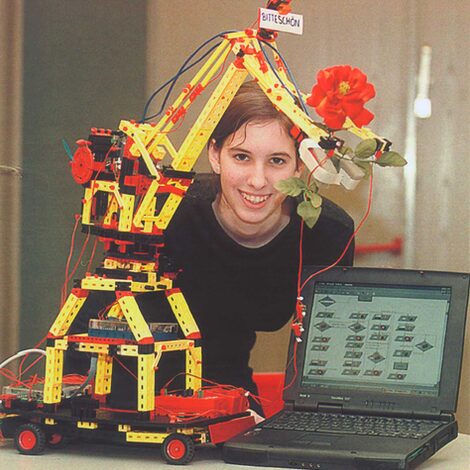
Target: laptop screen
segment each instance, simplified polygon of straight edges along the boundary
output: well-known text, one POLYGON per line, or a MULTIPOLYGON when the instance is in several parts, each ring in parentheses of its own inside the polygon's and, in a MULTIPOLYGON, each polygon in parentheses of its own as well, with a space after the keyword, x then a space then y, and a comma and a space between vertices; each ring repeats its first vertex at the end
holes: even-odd
POLYGON ((326 392, 346 388, 352 390, 377 393, 408 394, 432 397, 439 394, 444 347, 452 290, 450 286, 395 285, 346 282, 319 282, 314 284, 312 301, 308 304, 310 318, 304 351, 303 369, 301 373, 301 387, 314 386, 326 392))

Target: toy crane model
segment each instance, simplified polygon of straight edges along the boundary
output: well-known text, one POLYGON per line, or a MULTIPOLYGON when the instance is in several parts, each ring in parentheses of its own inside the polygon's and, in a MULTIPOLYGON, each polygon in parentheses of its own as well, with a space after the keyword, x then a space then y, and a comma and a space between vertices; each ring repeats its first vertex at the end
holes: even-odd
MULTIPOLYGON (((187 463, 192 459, 195 444, 222 442, 253 425, 253 419, 247 411, 248 403, 243 390, 231 388, 202 388, 202 356, 199 330, 181 291, 172 285, 176 275, 169 271, 160 253, 163 246, 163 235, 194 177, 192 169, 215 127, 242 83, 249 75, 256 81, 277 109, 289 117, 305 147, 320 144, 335 152, 340 141, 310 118, 299 105, 303 97, 295 86, 281 57, 275 51, 273 67, 262 44, 275 48, 275 31, 259 29, 224 34, 220 44, 157 123, 121 121, 118 131, 92 129, 88 140, 80 140, 71 164, 74 180, 85 188, 81 215, 82 231, 97 236, 104 245, 105 255, 101 267, 77 280, 51 327, 47 336, 45 378, 43 396, 36 400, 26 400, 11 391, 2 395, 3 421, 2 430, 5 437, 14 437, 19 452, 33 454, 42 453, 46 444, 58 444, 64 436, 94 433, 98 437, 125 442, 162 444, 163 457, 170 463, 187 463), (110 393, 114 357, 129 356, 137 359, 137 410, 132 414, 115 414, 102 410, 110 393), (156 393, 155 373, 162 355, 174 351, 186 351, 186 388, 194 392, 181 395, 156 393), (69 349, 91 354, 95 373, 91 386, 81 388, 78 393, 64 398, 63 381, 64 352, 69 349), (179 339, 175 332, 176 324, 147 324, 136 301, 137 294, 163 291, 185 339, 179 339), (91 319, 88 333, 69 334, 69 329, 90 292, 113 292, 116 298, 109 307, 106 319, 91 319), (170 140, 171 132, 185 117, 189 108, 224 65, 230 63, 178 150, 170 140), (169 154, 170 166, 163 166, 163 158, 169 154)), ((375 139, 377 152, 386 150, 390 143, 366 129, 359 129, 347 118, 344 128, 364 139, 375 139)), ((266 7, 276 14, 288 14, 290 0, 271 0, 266 7)), ((312 153, 302 152, 309 169, 328 170, 312 158, 312 153)), ((356 176, 346 168, 347 177, 352 181, 356 176)))

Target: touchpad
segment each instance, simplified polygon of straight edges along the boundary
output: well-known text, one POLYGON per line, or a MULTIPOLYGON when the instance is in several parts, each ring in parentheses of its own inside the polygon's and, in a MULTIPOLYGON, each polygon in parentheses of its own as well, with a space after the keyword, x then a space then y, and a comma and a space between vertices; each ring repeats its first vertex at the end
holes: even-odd
POLYGON ((341 437, 331 436, 323 436, 315 434, 309 433, 305 433, 299 436, 294 439, 289 439, 289 443, 294 443, 298 446, 321 447, 329 447, 333 445, 338 439, 341 439, 341 437))

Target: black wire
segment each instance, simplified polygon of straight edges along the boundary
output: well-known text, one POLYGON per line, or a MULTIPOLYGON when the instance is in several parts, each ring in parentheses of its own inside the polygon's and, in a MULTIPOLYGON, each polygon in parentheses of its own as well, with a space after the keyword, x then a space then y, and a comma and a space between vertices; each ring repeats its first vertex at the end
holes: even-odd
MULTIPOLYGON (((260 46, 266 59, 269 63, 273 71, 280 82, 285 86, 275 70, 263 48, 262 43, 268 45, 271 49, 275 51, 280 58, 287 71, 289 77, 296 91, 298 99, 300 103, 302 109, 307 116, 310 116, 304 102, 300 91, 293 75, 287 63, 278 49, 268 42, 264 41, 265 40, 260 40, 260 46)), ((296 98, 289 90, 286 86, 285 88, 293 98, 295 100, 296 98)))
POLYGON ((278 74, 269 57, 266 53, 262 45, 260 43, 260 47, 265 59, 268 63, 272 71, 278 80, 281 84, 286 90, 293 99, 295 102, 296 97, 295 96, 284 83, 281 78, 278 74))
POLYGON ((199 63, 211 53, 215 49, 222 43, 219 42, 208 50, 208 51, 195 62, 184 69, 180 69, 181 71, 171 78, 157 89, 151 96, 148 100, 150 101, 162 90, 171 83, 173 82, 172 86, 167 92, 161 106, 159 111, 151 116, 145 116, 149 106, 149 102, 146 106, 144 111, 144 115, 141 122, 154 118, 161 114, 164 109, 174 85, 181 75, 199 63))
POLYGON ((214 40, 227 34, 233 33, 237 31, 225 31, 217 34, 204 42, 187 58, 180 68, 177 73, 154 92, 152 94, 147 101, 144 110, 141 122, 157 117, 163 111, 175 84, 179 77, 188 70, 196 65, 221 44, 219 43, 210 49, 200 58, 195 62, 187 67, 187 65, 196 54, 208 44, 214 40), (155 114, 149 117, 146 116, 150 105, 152 101, 160 91, 171 83, 171 85, 165 96, 164 100, 159 111, 155 114))

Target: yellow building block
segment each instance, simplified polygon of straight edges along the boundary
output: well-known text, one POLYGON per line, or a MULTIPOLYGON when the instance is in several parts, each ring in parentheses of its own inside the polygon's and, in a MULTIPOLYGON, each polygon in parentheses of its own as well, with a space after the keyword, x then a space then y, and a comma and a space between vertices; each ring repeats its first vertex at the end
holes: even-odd
POLYGON ((118 230, 121 232, 130 232, 132 226, 132 222, 134 210, 135 196, 131 194, 123 194, 122 196, 123 202, 123 206, 121 210, 119 215, 119 219, 118 230))
POLYGON ((93 192, 93 196, 98 191, 108 192, 114 195, 120 208, 124 208, 124 203, 123 198, 119 190, 119 184, 115 181, 94 180, 91 184, 91 188, 93 192))
POLYGON ((165 293, 170 305, 170 306, 186 338, 192 339, 196 339, 200 338, 200 333, 197 325, 191 313, 188 305, 180 289, 173 289, 165 293))
POLYGON ((113 365, 113 358, 104 353, 100 353, 98 356, 97 367, 94 390, 96 394, 101 395, 109 394, 111 391, 111 384, 113 365))
POLYGON ((60 311, 49 331, 50 334, 56 337, 62 336, 66 334, 70 326, 86 300, 88 293, 78 289, 73 289, 60 311))
POLYGON ((124 315, 120 306, 118 302, 114 302, 116 303, 113 303, 110 309, 107 314, 107 317, 110 318, 122 319, 124 315))
POLYGON ((137 409, 142 412, 147 411, 151 411, 155 409, 155 375, 153 366, 155 357, 154 354, 138 354, 138 392, 137 399, 138 397, 137 409))
POLYGON ((186 350, 186 388, 196 390, 200 389, 202 385, 201 381, 202 373, 202 352, 201 347, 197 347, 186 350))
POLYGON ((190 340, 170 340, 168 341, 160 341, 156 342, 154 346, 155 348, 155 352, 167 352, 185 350, 194 347, 194 341, 190 340))
POLYGON ((121 121, 119 128, 121 130, 127 135, 133 139, 133 144, 130 150, 131 154, 135 156, 141 156, 145 163, 149 172, 153 176, 158 178, 158 171, 146 147, 145 142, 145 130, 150 128, 148 124, 142 124, 132 123, 128 121, 121 121), (141 126, 141 129, 138 127, 141 126))
MULTIPOLYGON (((93 277, 87 277, 81 280, 81 287, 84 289, 96 291, 116 291, 116 279, 111 279, 99 277, 93 277)), ((130 284, 131 281, 121 280, 117 281, 123 283, 127 282, 130 284)))
POLYGON ((114 215, 118 215, 119 206, 117 201, 115 197, 114 196, 110 196, 108 203, 107 209, 103 219, 103 224, 104 226, 108 226, 112 224, 113 219, 114 215))
POLYGON ((119 355, 131 357, 136 357, 138 354, 138 347, 134 345, 120 345, 117 347, 117 351, 119 355))
POLYGON ((153 227, 154 227, 155 215, 157 201, 157 197, 154 197, 150 202, 146 209, 146 211, 143 216, 142 218, 143 226, 143 232, 146 233, 152 233, 153 227))
POLYGON ((46 350, 45 383, 44 384, 44 404, 53 404, 61 402, 62 387, 63 359, 64 351, 48 346, 46 350))
POLYGON ((155 205, 155 197, 159 186, 159 182, 155 179, 150 185, 145 195, 141 201, 139 205, 133 220, 133 224, 137 227, 143 227, 143 220, 144 216, 150 217, 154 217, 155 205))
POLYGON ((79 352, 96 353, 107 354, 109 351, 109 345, 105 344, 96 343, 82 342, 84 343, 79 343, 77 348, 79 352))
POLYGON ((182 197, 183 196, 171 193, 168 197, 157 218, 155 218, 156 227, 162 230, 166 229, 173 216, 182 200, 182 197))
POLYGON ((54 345, 56 349, 59 349, 64 351, 68 349, 68 343, 67 339, 57 339, 54 341, 54 345))
POLYGON ((140 432, 126 432, 126 442, 145 443, 154 443, 161 444, 170 433, 162 433, 140 432))
POLYGON ((244 69, 240 69, 231 64, 218 84, 181 146, 178 152, 178 157, 173 162, 172 166, 177 170, 191 171, 196 161, 207 142, 209 138, 232 99, 247 76, 247 71, 244 69))
POLYGON ((83 204, 82 211, 82 224, 89 225, 91 224, 91 214, 93 198, 93 192, 90 188, 86 188, 84 192, 83 204))
POLYGON ((88 429, 98 429, 98 423, 94 422, 82 421, 78 421, 77 423, 77 427, 79 428, 88 429))
POLYGON ((147 323, 144 319, 136 301, 132 294, 123 294, 117 293, 117 298, 125 318, 137 342, 146 339, 154 339, 147 323))

